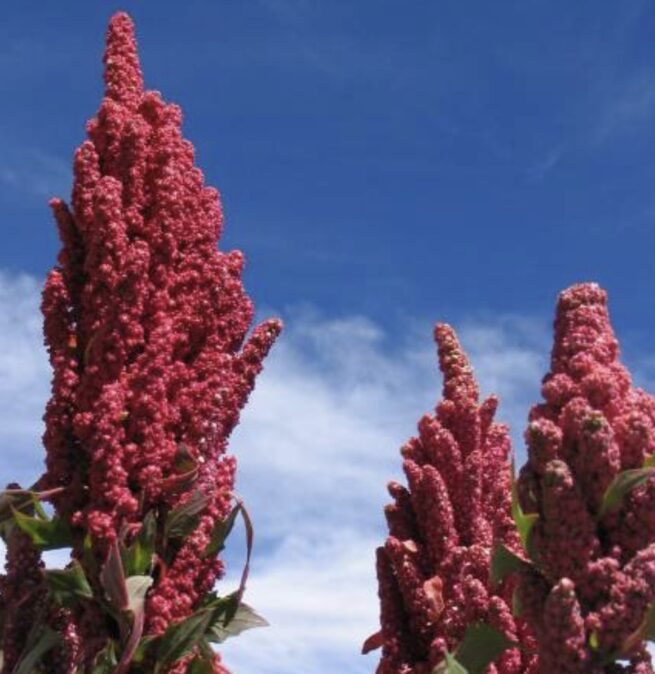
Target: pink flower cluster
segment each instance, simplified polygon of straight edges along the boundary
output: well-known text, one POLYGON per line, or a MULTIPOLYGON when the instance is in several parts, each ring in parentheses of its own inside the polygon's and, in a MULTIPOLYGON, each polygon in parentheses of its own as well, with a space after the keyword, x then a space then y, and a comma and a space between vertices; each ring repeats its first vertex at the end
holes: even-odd
MULTIPOLYGON (((52 395, 45 414, 46 471, 38 486, 43 489, 63 488, 53 501, 58 515, 73 525, 79 543, 73 555, 82 560, 83 535, 90 534, 95 556, 101 563, 116 538, 135 535, 146 512, 166 514, 199 493, 207 500, 194 531, 181 542, 168 564, 161 559, 146 605, 146 633, 161 634, 170 624, 189 615, 222 574, 222 561, 204 554, 216 523, 229 514, 236 460, 225 456, 227 440, 252 389, 263 360, 282 327, 277 319, 261 323, 248 338, 254 309, 242 286, 243 256, 239 251, 223 252, 217 249, 223 221, 218 191, 205 185, 202 172, 194 165, 194 147, 181 136, 182 113, 178 106, 164 102, 158 92, 144 90, 131 18, 120 12, 110 20, 105 55, 105 95, 97 115, 87 125, 88 138, 76 151, 71 208, 58 198, 51 202, 63 245, 57 266, 48 276, 43 294, 44 334, 53 370, 52 395)), ((11 576, 15 557, 24 568, 37 568, 39 562, 20 546, 10 552, 10 568, 2 595, 6 603, 29 591, 29 572, 17 589, 11 576)), ((77 618, 88 645, 103 630, 103 619, 90 610, 77 618)), ((97 590, 99 581, 87 567, 90 582, 97 590)), ((5 672, 15 653, 5 651, 5 672)), ((214 671, 224 672, 217 659, 214 671)))
MULTIPOLYGON (((394 501, 385 511, 390 534, 384 545, 377 550, 377 568, 381 609, 381 631, 368 640, 365 650, 382 645, 382 655, 377 674, 430 674, 443 659, 446 651, 454 652, 463 639, 467 626, 479 622, 486 622, 516 643, 529 646, 532 639, 523 622, 511 616, 511 583, 492 588, 490 580, 490 555, 494 544, 500 543, 517 552, 520 546, 510 513, 510 445, 507 428, 493 421, 498 401, 493 396, 480 404, 477 384, 470 366, 453 330, 448 325, 438 325, 435 330, 440 366, 444 376, 443 399, 436 407, 436 413, 424 416, 418 424, 418 435, 405 444, 401 450, 409 488, 393 482, 388 487, 394 501)), ((535 657, 515 647, 506 651, 488 670, 489 674, 522 674, 533 671, 535 657)))
POLYGON ((526 436, 529 458, 519 477, 519 494, 524 511, 539 515, 531 533, 529 548, 538 570, 522 576, 520 587, 524 615, 536 634, 539 652, 539 674, 596 674, 620 671, 612 662, 619 657, 631 661, 625 672, 651 672, 650 657, 637 631, 647 608, 655 599, 655 477, 628 493, 616 509, 604 507, 603 497, 616 476, 623 471, 640 468, 655 451, 655 398, 632 386, 630 376, 619 360, 618 344, 609 322, 606 293, 594 283, 573 286, 560 295, 555 324, 555 336, 550 373, 543 379, 543 402, 532 409, 526 436))

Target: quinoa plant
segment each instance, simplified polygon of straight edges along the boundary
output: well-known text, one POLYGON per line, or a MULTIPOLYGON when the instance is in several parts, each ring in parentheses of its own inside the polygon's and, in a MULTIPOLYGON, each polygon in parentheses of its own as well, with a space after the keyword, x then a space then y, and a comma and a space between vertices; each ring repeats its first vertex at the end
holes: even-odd
POLYGON ((385 510, 390 535, 377 551, 377 570, 381 611, 381 630, 366 641, 363 652, 382 647, 377 674, 430 674, 437 672, 485 671, 489 674, 526 674, 534 671, 535 659, 531 650, 532 636, 524 621, 512 615, 512 580, 496 583, 491 574, 492 551, 499 542, 515 554, 520 554, 520 541, 511 516, 511 491, 510 442, 507 427, 494 421, 498 400, 493 396, 480 403, 478 386, 470 365, 451 327, 437 324, 435 332, 441 370, 444 376, 443 396, 434 413, 425 415, 418 424, 418 434, 401 448, 408 487, 392 481, 388 489, 394 501, 385 510))
POLYGON ((212 590, 225 569, 218 555, 238 513, 245 515, 250 548, 253 533, 247 515, 233 493, 236 459, 226 455, 227 442, 281 324, 276 320, 265 321, 248 336, 254 309, 242 286, 243 255, 217 250, 223 221, 218 191, 205 185, 202 172, 195 166, 193 145, 181 136, 181 108, 163 101, 158 92, 144 90, 131 19, 122 12, 110 19, 104 61, 105 94, 97 114, 87 125, 88 138, 75 153, 71 205, 55 198, 51 203, 62 243, 57 266, 49 273, 43 293, 44 333, 53 373, 52 394, 45 413, 46 472, 29 491, 12 484, 0 497, 0 529, 8 547, 6 573, 0 580, 3 674, 226 673, 210 644, 263 621, 242 602, 247 565, 239 589, 222 597, 212 590), (60 547, 73 550, 65 569, 45 569, 40 552, 60 547), (41 503, 51 503, 55 514, 48 516, 41 503))
POLYGON ((491 421, 497 404, 493 398, 479 405, 476 383, 452 331, 439 325, 436 333, 444 382, 444 400, 419 423, 419 435, 402 448, 409 489, 392 482, 389 489, 395 502, 386 509, 390 537, 376 553, 382 628, 366 642, 364 651, 383 647, 377 674, 653 674, 647 642, 655 639, 655 398, 633 385, 628 371, 620 361, 618 343, 610 325, 606 293, 594 283, 574 285, 559 295, 550 372, 543 378, 543 402, 532 407, 525 436, 529 455, 516 483, 510 479, 508 430, 491 421))
POLYGON ((526 435, 529 458, 519 477, 518 488, 527 562, 519 565, 519 597, 524 617, 536 633, 539 657, 538 674, 604 674, 624 672, 644 674, 654 671, 646 644, 655 634, 655 479, 652 472, 655 455, 655 398, 631 384, 631 377, 619 359, 619 348, 609 320, 606 293, 596 284, 578 284, 561 293, 558 303, 550 371, 543 380, 543 402, 532 408, 526 435))

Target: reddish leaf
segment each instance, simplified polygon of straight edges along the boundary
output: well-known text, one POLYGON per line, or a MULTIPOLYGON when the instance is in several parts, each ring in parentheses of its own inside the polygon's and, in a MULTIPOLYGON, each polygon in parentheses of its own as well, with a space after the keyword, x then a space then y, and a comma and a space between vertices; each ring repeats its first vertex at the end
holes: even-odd
POLYGON ((365 641, 362 648, 362 654, 366 654, 370 652, 378 649, 383 646, 383 636, 381 630, 368 637, 365 641))
POLYGON ((115 608, 120 611, 127 610, 129 603, 129 599, 121 556, 117 543, 115 541, 111 547, 106 561, 101 570, 100 575, 100 580, 108 599, 115 608))
POLYGON ((443 595, 443 583, 441 579, 438 575, 436 575, 424 582, 423 587, 430 611, 430 618, 433 620, 437 620, 443 611, 445 606, 443 595))

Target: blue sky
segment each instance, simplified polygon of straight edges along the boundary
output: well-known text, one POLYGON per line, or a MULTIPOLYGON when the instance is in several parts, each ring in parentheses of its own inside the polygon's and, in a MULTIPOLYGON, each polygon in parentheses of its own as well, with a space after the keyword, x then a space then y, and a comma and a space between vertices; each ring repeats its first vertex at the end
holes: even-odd
POLYGON ((642 383, 653 379, 655 207, 655 7, 644 0, 522 0, 490 3, 485 0, 217 0, 42 3, 28 0, 5 7, 0 25, 0 307, 5 313, 0 349, 0 399, 9 463, 26 477, 39 461, 38 439, 47 372, 40 347, 37 289, 56 256, 57 238, 46 206, 49 195, 69 195, 71 156, 101 98, 101 57, 106 20, 117 9, 127 9, 136 21, 146 84, 183 106, 186 130, 209 182, 221 188, 227 219, 223 247, 243 248, 248 260, 246 283, 259 308, 283 314, 288 326, 232 445, 241 462, 241 486, 261 523, 261 552, 252 585, 253 603, 266 608, 274 627, 227 649, 236 673, 374 672, 374 659, 357 656, 356 646, 375 626, 371 547, 380 539, 384 481, 397 472, 397 448, 436 397, 439 385, 434 370, 429 328, 435 320, 450 320, 461 332, 485 388, 503 394, 502 417, 512 421, 519 455, 521 427, 546 363, 555 293, 575 281, 596 280, 610 291, 612 315, 629 363, 642 383))
POLYGON ((473 311, 548 311, 556 291, 578 279, 597 279, 618 299, 614 317, 635 329, 648 329, 655 302, 651 287, 651 252, 654 247, 655 126, 654 10, 647 2, 557 1, 476 2, 457 0, 324 0, 198 0, 186 2, 23 2, 6 8, 1 27, 0 87, 3 103, 0 119, 5 174, 0 199, 5 221, 0 259, 2 266, 42 274, 54 257, 55 241, 41 193, 69 192, 68 162, 100 97, 100 55, 107 16, 121 6, 136 19, 147 84, 184 106, 186 134, 196 143, 200 166, 224 194, 228 222, 225 245, 244 247, 250 262, 248 283, 259 302, 279 306, 309 301, 333 313, 364 312, 398 330, 405 314, 454 317, 473 311))

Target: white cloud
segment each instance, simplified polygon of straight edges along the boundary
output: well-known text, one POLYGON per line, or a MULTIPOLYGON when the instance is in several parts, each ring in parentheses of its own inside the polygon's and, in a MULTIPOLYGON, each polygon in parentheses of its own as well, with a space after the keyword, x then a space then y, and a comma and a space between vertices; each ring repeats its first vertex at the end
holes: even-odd
MULTIPOLYGON (((381 328, 362 316, 331 320, 307 309, 288 313, 287 328, 270 357, 230 446, 239 459, 238 486, 256 523, 256 549, 246 600, 268 619, 272 626, 245 634, 223 644, 224 661, 235 671, 251 674, 330 673, 337 671, 365 674, 374 671, 377 654, 360 656, 361 642, 378 627, 374 550, 384 537, 382 507, 387 501, 385 486, 390 479, 400 479, 399 447, 414 431, 418 418, 433 407, 441 388, 429 323, 408 325, 405 344, 395 344, 381 328)), ((0 420, 4 452, 0 476, 4 482, 16 478, 27 484, 41 471, 41 417, 48 392, 50 376, 42 344, 38 307, 39 285, 33 278, 0 274, 0 420)), ((515 437, 520 437, 528 403, 536 398, 548 348, 547 328, 532 321, 498 317, 468 321, 457 326, 486 393, 494 390, 502 396, 500 417, 515 424, 515 437)), ((221 585, 225 589, 235 586, 243 556, 242 533, 235 533, 228 545, 229 576, 221 585)), ((62 559, 54 555, 51 565, 62 559)))
POLYGON ((3 455, 0 464, 0 487, 15 479, 25 486, 32 483, 41 472, 42 452, 40 448, 42 429, 41 419, 50 383, 50 373, 41 337, 41 319, 39 311, 40 287, 36 280, 26 275, 13 276, 0 272, 0 445, 3 455))
MULTIPOLYGON (((223 649, 228 665, 251 674, 278 674, 305 671, 321 674, 336 671, 373 672, 377 655, 359 656, 362 641, 377 628, 378 613, 373 549, 384 539, 382 508, 387 501, 385 486, 391 478, 400 478, 399 446, 413 433, 419 416, 432 408, 441 391, 430 330, 410 326, 405 346, 390 345, 381 329, 365 319, 329 320, 303 312, 289 317, 288 328, 270 358, 231 445, 239 458, 239 487, 254 515, 260 542, 247 598, 272 623, 270 627, 226 643, 223 649)), ((515 424, 515 437, 520 438, 528 404, 537 396, 547 352, 547 329, 543 325, 512 317, 487 321, 470 321, 461 325, 460 336, 467 347, 485 392, 495 391, 502 395, 500 417, 515 424)), ((224 585, 236 582, 239 546, 232 539, 229 553, 234 575, 224 585)))

